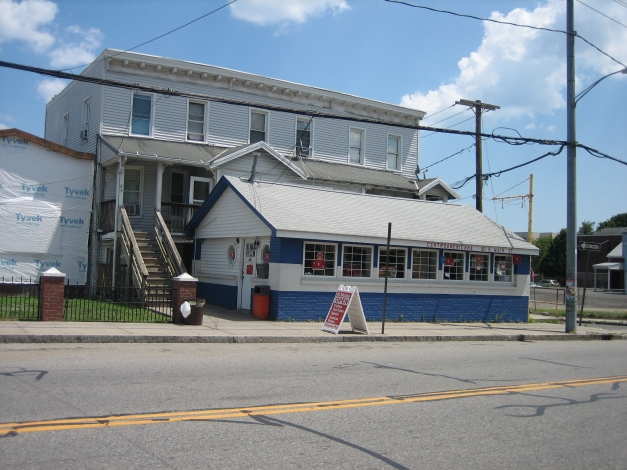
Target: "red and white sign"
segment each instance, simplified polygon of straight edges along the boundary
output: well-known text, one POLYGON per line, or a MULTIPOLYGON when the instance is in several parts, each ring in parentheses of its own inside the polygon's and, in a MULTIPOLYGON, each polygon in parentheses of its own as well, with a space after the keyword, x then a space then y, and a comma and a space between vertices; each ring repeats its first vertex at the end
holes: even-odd
POLYGON ((352 331, 367 334, 369 333, 357 287, 346 286, 340 285, 337 291, 331 307, 328 313, 323 326, 322 331, 338 334, 341 324, 348 313, 352 331))
POLYGON ((444 264, 446 266, 453 266, 454 264, 454 259, 446 256, 444 264))
POLYGON ((248 264, 247 266, 246 264, 246 275, 253 275, 254 268, 252 264, 248 264))
POLYGON ((481 265, 482 261, 482 255, 477 255, 476 258, 476 264, 477 264, 479 268, 480 266, 478 265, 481 265))
POLYGON ((522 259, 520 255, 513 255, 512 260, 513 258, 513 264, 515 265, 519 265, 521 263, 522 259))

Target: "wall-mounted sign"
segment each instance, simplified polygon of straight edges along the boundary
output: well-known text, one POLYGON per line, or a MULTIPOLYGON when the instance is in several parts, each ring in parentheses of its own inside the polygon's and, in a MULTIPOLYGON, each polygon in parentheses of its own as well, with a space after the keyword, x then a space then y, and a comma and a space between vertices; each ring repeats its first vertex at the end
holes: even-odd
POLYGON ((520 255, 513 255, 512 260, 514 265, 519 265, 521 263, 522 259, 520 255))
POLYGON ((234 245, 230 244, 227 248, 227 261, 229 265, 233 266, 235 263, 237 259, 237 250, 236 250, 234 245))
POLYGON ((446 257, 444 263, 445 266, 453 266, 455 262, 454 258, 446 257))

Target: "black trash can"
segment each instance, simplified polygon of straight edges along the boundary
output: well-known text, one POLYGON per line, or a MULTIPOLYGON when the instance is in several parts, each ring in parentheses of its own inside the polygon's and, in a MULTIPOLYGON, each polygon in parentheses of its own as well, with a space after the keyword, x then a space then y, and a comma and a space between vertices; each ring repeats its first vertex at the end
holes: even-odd
POLYGON ((183 319, 183 323, 189 325, 202 325, 203 318, 204 314, 203 314, 205 302, 205 299, 199 298, 193 299, 184 299, 189 303, 191 307, 191 312, 188 317, 183 319))

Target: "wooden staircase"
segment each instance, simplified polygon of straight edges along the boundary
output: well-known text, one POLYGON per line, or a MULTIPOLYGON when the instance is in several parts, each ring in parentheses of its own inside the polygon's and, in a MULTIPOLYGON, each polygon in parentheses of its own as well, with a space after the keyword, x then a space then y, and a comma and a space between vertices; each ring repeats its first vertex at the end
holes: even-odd
POLYGON ((151 290, 160 288, 169 289, 172 285, 170 276, 166 262, 157 244, 155 234, 146 232, 133 232, 146 268, 148 272, 147 287, 151 290))

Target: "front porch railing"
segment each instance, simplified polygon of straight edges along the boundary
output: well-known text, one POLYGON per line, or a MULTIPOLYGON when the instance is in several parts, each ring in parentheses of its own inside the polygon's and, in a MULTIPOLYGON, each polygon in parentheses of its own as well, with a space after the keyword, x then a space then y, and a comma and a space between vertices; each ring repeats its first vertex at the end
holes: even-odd
POLYGON ((158 210, 155 214, 155 222, 154 226, 155 232, 155 236, 157 244, 165 261, 170 277, 176 277, 186 272, 185 268, 178 250, 175 245, 167 226, 161 213, 158 210))
POLYGON ((162 202, 161 205, 161 213, 164 221, 169 231, 177 234, 185 232, 185 228, 195 214, 198 210, 200 206, 180 203, 162 202))

